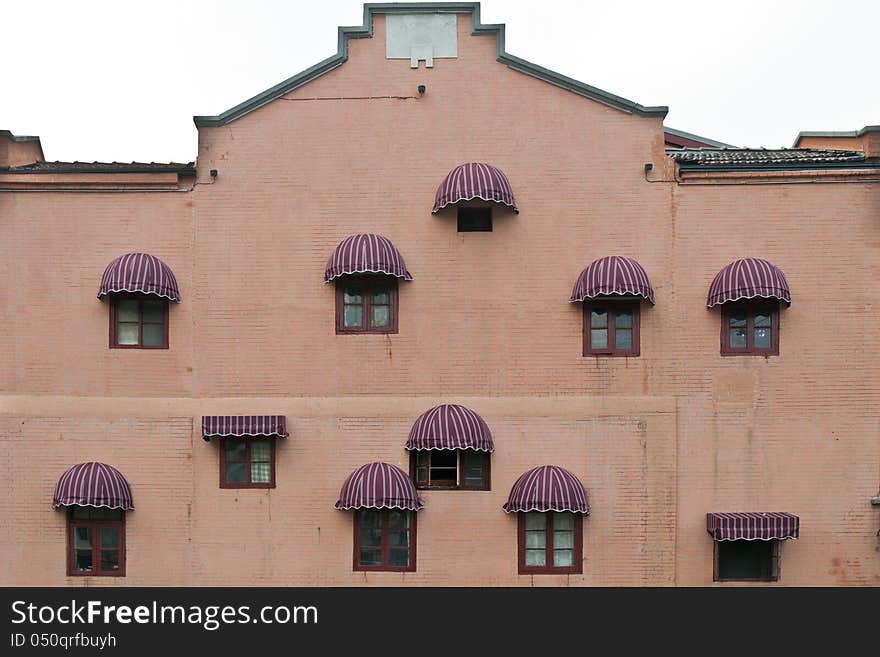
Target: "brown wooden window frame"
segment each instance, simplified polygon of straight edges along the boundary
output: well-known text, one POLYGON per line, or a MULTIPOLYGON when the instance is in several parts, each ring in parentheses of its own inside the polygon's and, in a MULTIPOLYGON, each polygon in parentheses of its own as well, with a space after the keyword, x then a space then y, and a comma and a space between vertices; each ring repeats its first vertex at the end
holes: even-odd
POLYGON ((781 540, 775 539, 768 541, 747 541, 743 538, 735 541, 713 541, 714 545, 713 570, 713 582, 774 582, 779 581, 780 575, 780 564, 781 540), (765 544, 769 542, 773 544, 770 546, 769 565, 769 575, 766 577, 754 577, 750 578, 744 577, 721 577, 721 543, 735 543, 737 542, 752 543, 758 543, 765 544))
POLYGON ((721 356, 779 356, 779 329, 780 325, 779 316, 779 303, 765 300, 748 300, 737 302, 728 302, 722 306, 721 317, 720 352, 721 356), (746 319, 746 333, 747 343, 745 348, 735 348, 730 346, 730 319, 735 310, 745 309, 746 319), (759 348, 754 346, 755 338, 755 318, 757 314, 770 314, 771 343, 769 348, 759 348))
POLYGON ((401 509, 355 509, 353 520, 354 534, 353 571, 411 572, 416 571, 417 515, 416 511, 401 509), (381 565, 360 565, 361 516, 364 511, 380 513, 382 521, 381 528, 381 565), (405 566, 388 566, 390 548, 388 544, 388 536, 391 531, 389 527, 390 523, 389 519, 391 511, 409 513, 409 564, 405 566))
POLYGON ((357 274, 342 276, 336 279, 336 334, 398 334, 398 278, 390 275, 357 274), (346 327, 344 323, 344 296, 345 284, 356 280, 363 285, 362 297, 363 327, 346 327), (371 305, 373 286, 380 282, 388 286, 389 302, 389 326, 371 327, 372 310, 371 305))
POLYGON ((486 491, 491 490, 491 458, 489 452, 474 450, 458 449, 454 450, 410 450, 410 476, 416 488, 422 490, 469 490, 486 491), (431 456, 437 452, 451 452, 456 452, 456 481, 455 485, 437 484, 431 484, 431 456), (479 486, 466 485, 463 471, 463 458, 466 454, 470 455, 475 454, 480 456, 482 460, 482 473, 483 485, 479 486), (420 466, 426 468, 426 483, 418 483, 417 470, 420 466), (427 455, 425 464, 418 464, 419 455, 427 455))
POLYGON ((154 295, 134 294, 123 294, 113 294, 110 299, 109 347, 115 349, 169 349, 169 300, 154 295), (138 300, 138 343, 130 345, 118 344, 117 303, 122 300, 138 300), (163 343, 159 345, 143 345, 143 304, 144 300, 154 301, 158 300, 163 302, 164 315, 163 324, 163 343))
MULTIPOLYGON (((111 577, 124 577, 126 560, 125 521, 126 511, 119 509, 119 519, 79 519, 74 517, 75 506, 67 508, 67 556, 66 560, 67 568, 67 576, 76 577, 88 576, 111 577), (114 571, 101 571, 101 551, 102 553, 100 529, 114 526, 118 531, 118 545, 115 549, 118 553, 118 569, 114 571), (75 529, 86 527, 91 530, 92 542, 92 557, 93 571, 76 571, 75 529)), ((90 509, 94 507, 84 506, 79 508, 90 509)))
POLYGON ((457 211, 457 232, 461 233, 466 232, 493 232, 493 215, 491 206, 458 206, 457 211), (487 227, 473 227, 478 225, 489 226, 487 227))
POLYGON ((220 451, 220 488, 227 489, 263 489, 276 487, 276 443, 277 437, 260 437, 256 438, 231 436, 225 436, 218 439, 220 451), (246 448, 244 461, 247 480, 243 482, 226 482, 226 467, 227 463, 226 448, 228 442, 243 442, 246 448), (252 475, 251 447, 253 443, 268 442, 270 446, 270 482, 250 482, 252 475))
POLYGON ((640 356, 640 313, 641 301, 636 298, 618 298, 599 297, 583 301, 583 356, 636 357, 640 356), (616 349, 616 311, 621 309, 629 309, 632 313, 632 344, 630 349, 616 349), (596 306, 608 308, 606 327, 607 333, 607 346, 603 348, 592 348, 592 339, 591 312, 596 306))
POLYGON ((574 542, 572 566, 553 566, 553 526, 554 514, 558 512, 550 511, 551 512, 527 512, 531 513, 542 513, 548 517, 545 529, 545 548, 546 554, 544 566, 526 566, 526 512, 518 512, 518 574, 583 574, 583 527, 584 521, 581 513, 569 512, 559 512, 560 513, 570 513, 574 518, 574 542))

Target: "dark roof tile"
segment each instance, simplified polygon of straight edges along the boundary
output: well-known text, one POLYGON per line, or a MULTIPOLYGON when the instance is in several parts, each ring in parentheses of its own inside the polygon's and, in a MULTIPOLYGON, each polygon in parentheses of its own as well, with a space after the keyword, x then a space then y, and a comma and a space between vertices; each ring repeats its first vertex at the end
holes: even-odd
POLYGON ((4 173, 159 173, 195 171, 194 162, 186 163, 150 163, 132 162, 128 163, 118 162, 56 162, 39 162, 4 169, 0 169, 4 173))
POLYGON ((865 161, 865 154, 859 151, 800 148, 763 149, 737 148, 685 148, 681 149, 666 149, 666 154, 682 164, 709 166, 759 166, 763 165, 790 166, 865 161))

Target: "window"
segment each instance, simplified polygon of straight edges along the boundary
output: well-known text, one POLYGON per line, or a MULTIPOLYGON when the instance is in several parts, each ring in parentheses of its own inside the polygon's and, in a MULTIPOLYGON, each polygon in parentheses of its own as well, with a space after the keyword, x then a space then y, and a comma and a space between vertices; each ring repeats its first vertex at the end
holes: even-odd
POLYGON ((72 506, 68 511, 68 549, 67 572, 68 576, 125 576, 125 535, 124 510, 99 507, 72 506))
POLYGON ((355 512, 354 521, 354 562, 353 567, 355 571, 416 571, 416 513, 408 510, 392 509, 361 509, 355 512))
POLYGON ((390 276, 347 276, 337 279, 336 324, 336 333, 397 333, 397 305, 398 293, 397 278, 390 276))
POLYGON ((458 232, 492 232, 492 212, 491 207, 470 207, 464 206, 458 208, 457 222, 458 228, 458 232))
POLYGON ((145 295, 115 295, 111 302, 110 309, 110 348, 143 348, 168 349, 168 303, 166 299, 145 295))
POLYGON ((221 453, 220 464, 220 488, 275 488, 275 438, 251 439, 223 438, 220 444, 221 453))
POLYGON ((779 540, 725 540, 723 541, 714 541, 715 549, 715 558, 714 581, 777 581, 779 577, 779 540))
POLYGON ((736 303, 723 306, 721 317, 721 355, 779 355, 779 321, 778 304, 756 303, 736 303))
POLYGON ((579 515, 571 512, 536 512, 518 513, 519 553, 519 574, 582 573, 582 534, 583 522, 579 515))
POLYGON ((490 456, 487 452, 471 450, 415 450, 410 452, 410 473, 417 489, 439 488, 452 489, 490 490, 490 456))
POLYGON ((638 356, 640 352, 639 337, 639 316, 640 302, 636 300, 603 299, 584 302, 583 355, 628 356, 638 356))

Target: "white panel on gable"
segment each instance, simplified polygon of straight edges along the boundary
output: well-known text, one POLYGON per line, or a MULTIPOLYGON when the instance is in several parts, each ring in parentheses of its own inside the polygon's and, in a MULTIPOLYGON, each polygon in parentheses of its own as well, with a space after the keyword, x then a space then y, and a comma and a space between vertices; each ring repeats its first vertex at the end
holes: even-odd
POLYGON ((386 14, 386 59, 408 59, 412 68, 418 68, 418 61, 424 60, 428 68, 433 67, 433 58, 457 58, 457 14, 386 14))

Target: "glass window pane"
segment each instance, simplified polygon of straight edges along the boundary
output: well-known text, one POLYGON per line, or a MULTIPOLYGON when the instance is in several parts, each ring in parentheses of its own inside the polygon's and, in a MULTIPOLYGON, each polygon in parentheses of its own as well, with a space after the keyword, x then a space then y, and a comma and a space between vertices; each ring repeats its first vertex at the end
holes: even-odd
POLYGON ((119 566, 119 554, 118 550, 101 550, 101 571, 108 572, 118 570, 119 566))
POLYGON ((361 546, 368 547, 374 547, 381 546, 382 533, 381 529, 361 526, 360 542, 361 546))
POLYGON ((362 288, 358 285, 352 285, 350 286, 346 286, 344 290, 344 303, 349 304, 362 304, 362 288))
POLYGON ((407 567, 409 564, 409 553, 408 549, 389 549, 389 553, 388 565, 395 567, 407 567))
POLYGON ((421 484, 423 483, 427 483, 427 467, 416 467, 416 482, 421 484))
POLYGON ((261 462, 262 461, 270 461, 271 457, 271 446, 269 442, 263 441, 253 441, 251 444, 251 461, 261 462))
POLYGON ((731 311, 729 322, 731 327, 746 327, 747 323, 747 312, 743 309, 739 308, 731 311))
POLYGON ((525 543, 527 548, 546 548, 546 532, 542 530, 537 531, 526 531, 525 535, 526 539, 525 543))
POLYGON ((359 565, 366 566, 381 565, 381 550, 373 548, 362 548, 360 549, 359 560, 359 565))
POLYGON ((363 307, 359 305, 346 305, 344 308, 344 326, 349 327, 363 327, 363 307))
POLYGON ((573 565, 573 550, 564 549, 566 550, 554 550, 553 561, 554 559, 553 567, 568 567, 573 565))
POLYGON ((360 514, 360 523, 362 527, 381 527, 381 512, 377 510, 363 510, 359 512, 360 514))
POLYGON ((607 329, 591 329, 591 348, 596 349, 603 349, 607 348, 607 329))
POLYGON ((74 543, 76 548, 91 548, 91 529, 87 527, 75 527, 74 543))
POLYGON ((573 530, 575 525, 575 516, 573 513, 565 512, 554 512, 553 528, 556 530, 566 529, 564 530, 573 530))
POLYGON ((117 344, 122 345, 138 345, 138 324, 129 324, 117 323, 117 344))
POLYGON ((142 328, 142 344, 145 346, 162 346, 164 343, 164 325, 154 324, 144 324, 142 328))
POLYGON ((591 328, 600 328, 607 327, 607 322, 608 318, 606 309, 597 307, 598 308, 593 308, 590 314, 591 320, 591 328))
POLYGON ((90 509, 89 517, 93 519, 104 520, 121 520, 123 512, 121 509, 112 509, 104 507, 98 507, 90 509))
POLYGON ((546 566, 546 551, 542 549, 537 550, 533 549, 527 549, 525 557, 526 566, 546 566))
POLYGON ((270 463, 262 462, 255 463, 251 463, 251 483, 269 483, 271 480, 271 467, 270 463))
POLYGON ((429 453, 426 449, 425 451, 420 451, 416 452, 416 461, 418 465, 423 465, 427 464, 429 453))
POLYGON ((142 322, 163 324, 165 317, 165 306, 166 302, 158 299, 145 299, 142 303, 142 322))
POLYGON ((117 527, 102 527, 100 531, 101 535, 101 548, 118 548, 119 531, 117 527))
POLYGON ((554 542, 553 544, 554 548, 574 548, 574 532, 570 531, 556 531, 554 534, 554 542))
POLYGON ((464 484, 471 487, 481 487, 485 485, 483 474, 483 462, 485 457, 483 452, 465 451, 461 453, 464 484))
POLYGON ((92 570, 92 551, 90 550, 75 550, 74 567, 76 571, 85 572, 92 570))
POLYGON ((226 476, 225 481, 228 483, 245 483, 246 479, 245 463, 226 463, 226 476))
POLYGON ((754 323, 756 327, 771 327, 771 317, 770 313, 765 312, 761 312, 756 314, 754 323))
POLYGON ((246 447, 244 441, 234 441, 228 440, 224 442, 225 455, 226 461, 245 461, 246 447))
POLYGON ((389 306, 377 306, 375 305, 371 307, 371 325, 375 327, 384 327, 390 325, 390 317, 389 306))
POLYGON ((733 328, 730 332, 730 346, 733 348, 745 348, 747 345, 747 333, 746 329, 740 328, 733 328))
POLYGON ((377 289, 373 291, 372 296, 372 303, 376 305, 389 305, 390 301, 390 297, 387 288, 382 287, 377 289))
POLYGON ((632 310, 628 309, 624 310, 617 310, 615 318, 615 326, 619 328, 631 328, 633 315, 632 310))
POLYGON ((544 529, 546 526, 546 515, 541 512, 528 512, 526 515, 526 529, 531 530, 544 529))
POLYGON ((409 543, 408 538, 409 538, 409 534, 408 530, 400 530, 398 531, 390 531, 388 538, 388 545, 394 547, 408 547, 409 543))
POLYGON ((771 347, 771 328, 759 328, 755 330, 755 341, 754 345, 756 348, 767 349, 771 347))
POLYGON ((632 329, 617 329, 615 333, 616 349, 623 350, 627 350, 632 349, 632 329))
POLYGON ((392 529, 406 529, 409 527, 410 511, 389 510, 389 527, 392 529))
POLYGON ((117 321, 124 322, 139 322, 139 302, 135 299, 121 299, 117 301, 116 311, 117 313, 117 321))

